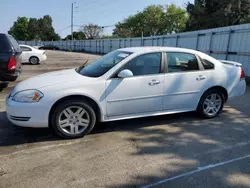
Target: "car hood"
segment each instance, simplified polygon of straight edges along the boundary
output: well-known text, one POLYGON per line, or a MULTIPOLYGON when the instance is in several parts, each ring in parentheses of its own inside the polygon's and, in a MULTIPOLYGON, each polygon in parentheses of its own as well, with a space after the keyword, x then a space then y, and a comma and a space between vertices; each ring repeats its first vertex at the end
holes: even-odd
POLYGON ((68 69, 70 70, 65 70, 47 73, 33 77, 21 82, 15 87, 15 91, 17 91, 29 89, 38 89, 42 88, 59 84, 64 84, 72 82, 79 81, 84 82, 84 80, 88 80, 91 79, 91 78, 83 76, 79 74, 74 70, 76 69, 68 69))

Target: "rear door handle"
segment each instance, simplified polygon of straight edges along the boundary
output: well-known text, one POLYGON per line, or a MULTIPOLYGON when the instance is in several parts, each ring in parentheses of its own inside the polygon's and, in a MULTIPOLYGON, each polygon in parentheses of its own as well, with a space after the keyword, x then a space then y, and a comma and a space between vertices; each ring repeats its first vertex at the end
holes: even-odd
POLYGON ((201 75, 195 79, 198 81, 201 81, 206 79, 208 77, 204 76, 201 75))
POLYGON ((153 81, 149 82, 149 85, 152 86, 160 84, 160 81, 156 80, 151 80, 153 81))

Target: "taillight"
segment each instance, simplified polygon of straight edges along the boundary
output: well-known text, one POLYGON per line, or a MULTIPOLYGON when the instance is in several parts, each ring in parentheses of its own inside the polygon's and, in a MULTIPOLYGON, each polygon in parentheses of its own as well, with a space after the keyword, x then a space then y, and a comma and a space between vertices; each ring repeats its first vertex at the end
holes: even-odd
POLYGON ((8 70, 15 70, 16 68, 16 61, 15 57, 11 57, 9 60, 8 66, 8 70))
POLYGON ((245 79, 245 73, 243 68, 241 66, 241 72, 240 79, 245 79))

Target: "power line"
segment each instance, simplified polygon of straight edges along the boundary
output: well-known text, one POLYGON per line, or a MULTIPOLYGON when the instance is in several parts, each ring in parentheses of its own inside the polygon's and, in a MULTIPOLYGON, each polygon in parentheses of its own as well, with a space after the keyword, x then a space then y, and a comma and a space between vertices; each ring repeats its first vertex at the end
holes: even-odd
MULTIPOLYGON (((82 26, 86 26, 90 24, 75 24, 72 26, 77 26, 81 27, 82 26)), ((114 27, 116 25, 106 25, 102 26, 99 26, 104 28, 109 27, 114 27)))
MULTIPOLYGON (((89 24, 82 24, 80 25, 74 24, 73 16, 74 12, 74 8, 78 8, 79 7, 74 7, 74 4, 77 2, 73 2, 75 3, 72 3, 72 7, 71 22, 71 29, 72 41, 73 39, 73 27, 80 27, 88 25, 89 24)), ((186 12, 183 12, 179 13, 167 14, 167 16, 175 16, 183 14, 186 14, 186 12)), ((111 25, 108 25, 100 26, 102 29, 111 27, 115 27, 117 25, 115 24, 111 25)), ((101 0, 97 0, 93 1, 87 4, 88 5, 95 4, 95 3, 100 1, 101 0)), ((106 2, 102 4, 99 4, 99 7, 104 7, 100 5, 107 5, 111 4, 106 2)), ((70 26, 67 27, 60 30, 59 31, 68 29, 70 26)), ((101 11, 100 14, 104 15, 101 13, 105 12, 103 13, 107 13, 107 11, 103 12, 105 11, 101 11)), ((89 11, 90 11, 92 10, 87 10, 85 13, 89 11)), ((125 24, 127 23, 123 23, 121 24, 125 24)), ((114 10, 116 11, 119 9, 114 10)), ((119 0, 115 1, 117 2, 119 0)), ((113 3, 112 1, 111 3, 113 3)))
POLYGON ((107 25, 105 26, 101 26, 102 28, 115 27, 117 25, 107 25))
POLYGON ((66 27, 55 31, 59 32, 63 31, 71 27, 71 25, 70 25, 66 27))

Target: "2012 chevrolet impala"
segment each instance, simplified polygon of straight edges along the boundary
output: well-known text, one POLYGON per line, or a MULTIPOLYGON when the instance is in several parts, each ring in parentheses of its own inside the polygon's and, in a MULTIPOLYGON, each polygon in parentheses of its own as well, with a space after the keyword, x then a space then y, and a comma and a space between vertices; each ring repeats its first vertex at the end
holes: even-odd
POLYGON ((7 112, 8 119, 15 125, 27 127, 51 127, 59 135, 65 138, 79 138, 89 133, 98 121, 104 122, 109 121, 177 113, 181 112, 196 111, 204 118, 214 118, 221 112, 225 102, 234 97, 243 95, 246 89, 245 74, 241 64, 236 62, 224 61, 217 60, 203 53, 196 51, 187 49, 163 47, 138 47, 136 48, 127 48, 114 51, 104 56, 98 60, 88 65, 75 69, 53 72, 34 77, 24 81, 15 86, 6 100, 7 112))

